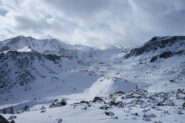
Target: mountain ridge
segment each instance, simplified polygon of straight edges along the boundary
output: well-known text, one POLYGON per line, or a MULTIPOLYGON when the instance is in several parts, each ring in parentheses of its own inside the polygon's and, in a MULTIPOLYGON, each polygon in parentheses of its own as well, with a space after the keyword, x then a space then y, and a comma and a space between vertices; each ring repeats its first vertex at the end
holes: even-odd
MULTIPOLYGON (((172 46, 175 43, 180 43, 177 45, 181 45, 179 46, 184 48, 180 48, 183 50, 185 47, 185 36, 165 36, 163 37, 154 37, 147 42, 142 46, 141 47, 132 49, 127 55, 124 56, 127 58, 128 58, 132 56, 137 56, 147 52, 154 51, 156 51, 158 49, 163 49, 163 48, 172 46)), ((180 49, 178 47, 177 48, 171 49, 170 50, 180 49)))
MULTIPOLYGON (((38 40, 30 38, 30 37, 25 41, 20 37, 12 45, 11 39, 2 42, 0 55, 0 113, 9 113, 4 115, 8 117, 12 111, 19 112, 15 114, 18 118, 15 119, 16 122, 24 122, 25 118, 30 118, 29 114, 33 116, 36 112, 37 116, 34 122, 48 122, 52 119, 51 123, 58 119, 55 115, 69 113, 69 116, 63 114, 64 120, 73 119, 82 120, 81 117, 84 117, 84 111, 88 111, 85 114, 89 115, 93 122, 102 122, 97 120, 97 112, 99 112, 99 117, 105 119, 109 122, 113 120, 122 122, 122 118, 128 118, 128 116, 122 116, 124 114, 139 118, 142 115, 140 122, 150 121, 162 119, 164 122, 166 117, 171 117, 172 115, 160 112, 164 110, 171 113, 178 112, 173 117, 183 120, 183 108, 181 107, 183 104, 183 98, 185 87, 185 51, 184 53, 185 45, 184 36, 179 38, 178 36, 176 37, 155 37, 140 47, 133 49, 115 48, 102 50, 91 48, 82 48, 76 49, 76 47, 70 46, 66 47, 55 40, 38 40), (108 115, 112 118, 107 119, 108 115), (27 42, 22 44, 19 42, 27 42), (74 111, 78 111, 78 113, 74 113, 74 111), (104 113, 106 117, 102 116, 104 113), (166 109, 167 106, 170 110, 166 109), (165 117, 159 117, 162 115, 165 117), (47 120, 40 119, 42 118, 47 120)), ((131 118, 131 122, 135 122, 135 120, 131 118)))

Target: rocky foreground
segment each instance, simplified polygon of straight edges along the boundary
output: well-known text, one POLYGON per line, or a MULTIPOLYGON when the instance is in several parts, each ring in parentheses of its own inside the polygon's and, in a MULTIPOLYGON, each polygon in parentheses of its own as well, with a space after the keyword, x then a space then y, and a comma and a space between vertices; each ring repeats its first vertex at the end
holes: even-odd
MULTIPOLYGON (((88 101, 85 100, 69 104, 67 99, 56 99, 49 103, 44 105, 40 105, 40 107, 29 107, 21 109, 16 111, 10 112, 10 107, 6 108, 1 110, 5 115, 9 121, 15 120, 13 121, 21 121, 21 115, 27 114, 31 114, 36 112, 41 115, 43 114, 49 114, 51 119, 53 117, 50 112, 53 110, 56 110, 64 112, 69 108, 74 115, 70 117, 74 117, 79 114, 74 113, 79 112, 83 114, 82 112, 90 111, 90 112, 94 111, 92 117, 88 118, 91 119, 93 117, 103 117, 113 122, 117 120, 118 121, 125 121, 129 122, 131 120, 146 122, 150 121, 156 123, 165 123, 166 118, 175 116, 171 122, 176 122, 183 123, 183 119, 185 116, 185 90, 183 89, 174 90, 174 91, 155 93, 150 93, 145 90, 140 89, 136 89, 128 92, 119 91, 105 97, 96 97, 92 100, 88 101), (6 114, 7 113, 14 113, 12 114, 6 114)), ((57 123, 60 123, 68 119, 64 116, 59 117, 61 118, 55 119, 57 123)), ((11 108, 15 109, 18 107, 12 107, 11 108)))

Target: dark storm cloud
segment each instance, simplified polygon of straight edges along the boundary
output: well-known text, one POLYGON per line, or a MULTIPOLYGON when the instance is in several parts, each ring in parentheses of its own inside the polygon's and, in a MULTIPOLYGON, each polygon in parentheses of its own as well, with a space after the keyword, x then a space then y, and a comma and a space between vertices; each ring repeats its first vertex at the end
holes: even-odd
POLYGON ((18 0, 9 0, 13 2, 8 2, 5 0, 1 0, 1 6, 9 13, 4 13, 0 11, 1 15, 6 14, 6 17, 1 17, 0 19, 3 24, 0 28, 1 34, 7 35, 8 34, 5 30, 5 28, 10 30, 16 34, 23 32, 28 35, 35 36, 39 37, 47 35, 64 40, 68 41, 70 43, 84 44, 86 45, 100 47, 108 47, 117 45, 128 46, 135 46, 142 43, 146 41, 153 36, 172 35, 185 35, 185 0, 26 0, 22 1, 18 0))

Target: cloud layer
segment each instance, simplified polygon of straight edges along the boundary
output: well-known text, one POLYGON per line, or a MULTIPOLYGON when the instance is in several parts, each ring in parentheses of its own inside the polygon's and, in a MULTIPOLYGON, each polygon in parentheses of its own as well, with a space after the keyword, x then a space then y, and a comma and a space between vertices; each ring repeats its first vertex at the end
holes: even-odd
POLYGON ((66 42, 73 44, 80 44, 102 48, 110 47, 114 46, 133 47, 139 45, 143 43, 153 36, 180 35, 185 35, 185 0, 0 0, 0 40, 12 37, 12 36, 21 35, 32 36, 38 38, 57 38, 66 42))

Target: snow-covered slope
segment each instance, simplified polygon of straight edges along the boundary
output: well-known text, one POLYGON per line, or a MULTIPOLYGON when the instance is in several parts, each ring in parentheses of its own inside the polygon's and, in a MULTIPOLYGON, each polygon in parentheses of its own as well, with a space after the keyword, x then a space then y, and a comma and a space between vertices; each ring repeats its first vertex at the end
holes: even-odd
POLYGON ((41 40, 35 39, 31 37, 18 36, 1 42, 3 43, 0 46, 0 51, 18 51, 35 51, 40 53, 60 55, 68 55, 74 53, 71 50, 72 46, 61 42, 61 41, 54 39, 45 39, 41 40))
MULTIPOLYGON (((4 107, 7 111, 12 106, 15 111, 22 114, 16 114, 15 122, 25 122, 24 119, 31 119, 33 114, 37 114, 34 122, 42 122, 49 123, 53 122, 61 123, 61 118, 66 122, 85 122, 89 121, 96 122, 121 122, 125 121, 132 122, 140 122, 155 121, 159 123, 169 118, 171 113, 175 114, 170 122, 181 122, 185 112, 182 106, 184 102, 185 76, 185 37, 181 36, 155 37, 140 47, 133 49, 114 48, 105 50, 101 50, 78 45, 74 46, 66 44, 54 39, 50 39, 38 40, 31 37, 18 36, 17 37, 0 42, 0 113, 4 107), (65 99, 68 104, 64 107, 62 106, 64 102, 59 102, 55 100, 65 99), (29 112, 25 112, 25 106, 29 106, 29 112), (117 101, 112 104, 117 106, 110 105, 110 101, 117 101), (159 106, 166 105, 167 110, 159 106), (168 111, 162 118, 163 112, 168 111), (155 110, 152 106, 157 106, 155 110), (139 113, 140 118, 135 113, 139 113), (156 105, 160 102, 163 104, 156 105), (175 107, 172 107, 172 102, 175 107), (159 113, 156 109, 160 110, 159 113), (99 101, 93 101, 95 99, 99 101), (62 116, 58 116, 62 113, 62 116)), ((10 115, 4 115, 7 117, 10 115)))

